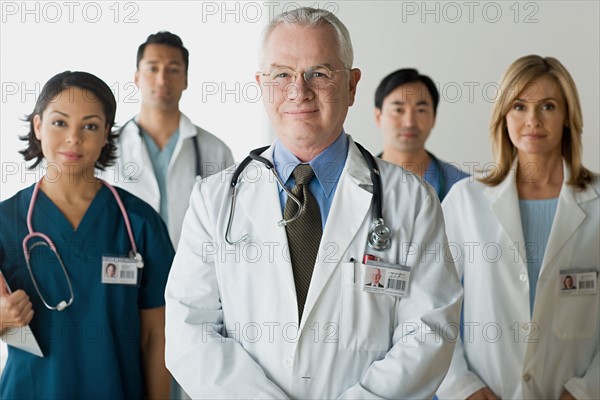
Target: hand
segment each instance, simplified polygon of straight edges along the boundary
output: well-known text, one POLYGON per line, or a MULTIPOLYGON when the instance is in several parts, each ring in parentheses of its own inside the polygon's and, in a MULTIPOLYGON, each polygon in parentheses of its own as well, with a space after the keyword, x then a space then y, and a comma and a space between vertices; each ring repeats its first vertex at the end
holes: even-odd
POLYGON ((488 387, 484 387, 471 395, 466 399, 469 400, 500 400, 500 398, 495 395, 488 387))
POLYGON ((0 333, 9 328, 25 326, 32 320, 34 312, 28 295, 22 290, 18 290, 12 293, 9 293, 8 287, 2 275, 0 275, 0 333))
POLYGON ((560 397, 560 400, 576 400, 576 399, 571 393, 566 390, 564 390, 564 391, 560 397))

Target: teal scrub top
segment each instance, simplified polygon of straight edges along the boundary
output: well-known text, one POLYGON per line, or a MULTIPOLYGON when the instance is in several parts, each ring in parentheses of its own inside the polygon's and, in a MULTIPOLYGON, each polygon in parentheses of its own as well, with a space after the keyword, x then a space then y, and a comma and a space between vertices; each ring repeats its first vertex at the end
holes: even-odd
MULTIPOLYGON (((96 195, 76 231, 50 199, 40 190, 34 209, 32 223, 34 231, 48 235, 56 246, 71 280, 74 293, 73 304, 60 312, 47 310, 34 287, 26 266, 21 242, 28 232, 26 223, 27 213, 33 190, 32 185, 0 204, 0 268, 11 290, 23 289, 30 297, 35 312, 30 326, 45 356, 41 358, 9 346, 8 359, 0 381, 0 399, 29 398, 59 399, 140 399, 144 397, 144 378, 141 354, 139 310, 164 306, 164 291, 174 252, 165 224, 154 210, 143 201, 121 189, 116 188, 128 213, 137 247, 144 260, 144 267, 138 275, 138 285, 102 284, 102 256, 127 256, 131 247, 122 214, 112 193, 103 185, 96 195)), ((47 302, 53 306, 62 300, 68 301, 70 294, 64 274, 52 252, 42 247, 38 247, 31 253, 34 275, 47 302)))

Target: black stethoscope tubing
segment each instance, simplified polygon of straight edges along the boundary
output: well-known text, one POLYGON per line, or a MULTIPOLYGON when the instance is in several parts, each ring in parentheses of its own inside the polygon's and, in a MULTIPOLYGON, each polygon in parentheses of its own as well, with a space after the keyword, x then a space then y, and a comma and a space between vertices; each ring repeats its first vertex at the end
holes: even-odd
MULTIPOLYGON (((366 150, 363 146, 356 142, 355 143, 366 162, 369 169, 371 179, 373 186, 373 201, 375 208, 374 228, 369 232, 368 245, 377 250, 383 250, 389 248, 391 241, 391 232, 384 223, 383 218, 383 208, 381 176, 375 159, 371 153, 366 150)), ((297 203, 299 207, 296 215, 289 220, 285 220, 279 221, 279 226, 284 226, 297 218, 300 214, 302 210, 300 201, 294 196, 289 191, 281 180, 277 173, 274 165, 271 161, 260 155, 271 146, 265 146, 252 150, 249 154, 238 166, 233 173, 230 185, 232 192, 231 207, 225 237, 227 243, 233 245, 247 240, 248 235, 244 234, 240 240, 232 241, 229 236, 235 209, 235 201, 237 194, 237 187, 240 175, 250 162, 256 161, 262 164, 273 173, 279 183, 291 199, 297 203)))
MULTIPOLYGON (((193 147, 195 155, 195 170, 196 176, 202 176, 201 159, 198 147, 198 142, 197 135, 195 135, 190 138, 194 141, 193 147)), ((129 123, 133 122, 138 130, 138 135, 143 139, 143 135, 141 126, 136 122, 134 118, 132 118, 124 124, 119 130, 119 135, 129 123)))

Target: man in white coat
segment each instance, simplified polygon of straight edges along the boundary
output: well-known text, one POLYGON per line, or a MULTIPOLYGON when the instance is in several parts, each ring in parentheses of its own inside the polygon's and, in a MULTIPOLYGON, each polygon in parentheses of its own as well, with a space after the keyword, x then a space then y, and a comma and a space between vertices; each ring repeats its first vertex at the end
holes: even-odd
MULTIPOLYGON (((135 83, 139 86, 142 97, 140 113, 127 122, 121 129, 117 145, 117 159, 115 165, 103 172, 103 178, 141 198, 159 212, 166 224, 174 247, 178 245, 184 216, 189 204, 190 195, 197 180, 214 174, 233 164, 234 160, 231 151, 220 139, 192 123, 190 119, 179 110, 179 102, 188 82, 189 53, 178 36, 170 32, 162 31, 151 35, 138 47, 135 83)), ((175 383, 171 390, 171 398, 188 398, 175 383)))
POLYGON ((237 195, 232 199, 232 168, 195 186, 184 224, 182 237, 167 285, 166 362, 170 371, 193 398, 431 398, 447 371, 455 344, 462 293, 459 281, 447 249, 443 217, 436 193, 412 174, 390 163, 377 161, 382 180, 383 218, 392 235, 390 247, 374 250, 367 245, 368 232, 373 226, 374 186, 366 160, 352 138, 344 132, 343 123, 354 98, 361 71, 352 67, 353 53, 348 31, 338 18, 326 10, 300 8, 277 17, 265 28, 256 78, 262 89, 263 101, 278 139, 267 149, 257 152, 269 162, 251 161, 239 176, 237 195), (386 287, 370 291, 363 258, 386 260, 377 267, 386 270, 386 287), (300 238, 303 246, 318 239, 318 254, 297 253, 297 241, 292 232, 306 224, 310 213, 311 231, 300 238), (313 260, 306 294, 301 269, 307 259, 313 260), (293 200, 286 190, 301 200, 300 212, 287 213, 293 200), (303 174, 308 170, 315 172, 309 182, 303 174), (284 183, 285 190, 276 182, 275 172, 284 183), (284 217, 288 222, 286 226, 277 225, 284 217), (406 292, 392 290, 407 285, 406 292))
POLYGON ((103 174, 104 179, 127 190, 150 204, 161 216, 167 225, 173 245, 177 247, 185 212, 189 204, 190 193, 197 179, 207 177, 233 164, 232 152, 220 139, 192 123, 190 119, 179 110, 179 102, 188 82, 189 53, 178 36, 170 32, 162 31, 151 35, 138 48, 135 81, 141 92, 141 112, 125 124, 120 131, 116 165, 103 174))

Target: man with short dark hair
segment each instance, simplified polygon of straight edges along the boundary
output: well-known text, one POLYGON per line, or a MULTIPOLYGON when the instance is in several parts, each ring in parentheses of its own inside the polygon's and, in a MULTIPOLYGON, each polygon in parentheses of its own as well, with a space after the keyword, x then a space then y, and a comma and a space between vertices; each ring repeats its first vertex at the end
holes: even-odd
POLYGON ((184 215, 187 209, 192 188, 198 179, 207 177, 233 164, 232 152, 220 139, 192 123, 179 109, 179 101, 188 84, 189 53, 179 36, 165 30, 151 35, 138 48, 135 81, 141 92, 141 109, 139 114, 130 120, 121 128, 118 146, 118 158, 113 171, 109 170, 105 175, 106 179, 138 196, 158 211, 167 225, 173 245, 177 248, 184 215))
MULTIPOLYGON (((208 177, 233 164, 233 157, 229 148, 217 137, 195 125, 179 110, 179 101, 188 84, 189 53, 178 36, 166 30, 151 35, 138 47, 135 80, 141 92, 141 109, 139 114, 130 120, 121 128, 118 143, 118 158, 114 167, 103 174, 104 178, 132 193, 147 202, 158 212, 166 223, 173 246, 177 248, 184 216, 189 204, 189 197, 195 183, 202 178, 208 177)), ((173 383, 171 390, 171 398, 188 398, 178 385, 173 383)))
POLYGON ((433 81, 428 76, 420 74, 416 69, 400 69, 386 76, 379 85, 375 94, 375 120, 384 137, 384 150, 379 156, 384 160, 397 164, 418 175, 434 187, 441 202, 454 183, 468 176, 468 175, 451 164, 443 162, 425 149, 425 143, 434 125, 439 101, 439 93, 433 81))

